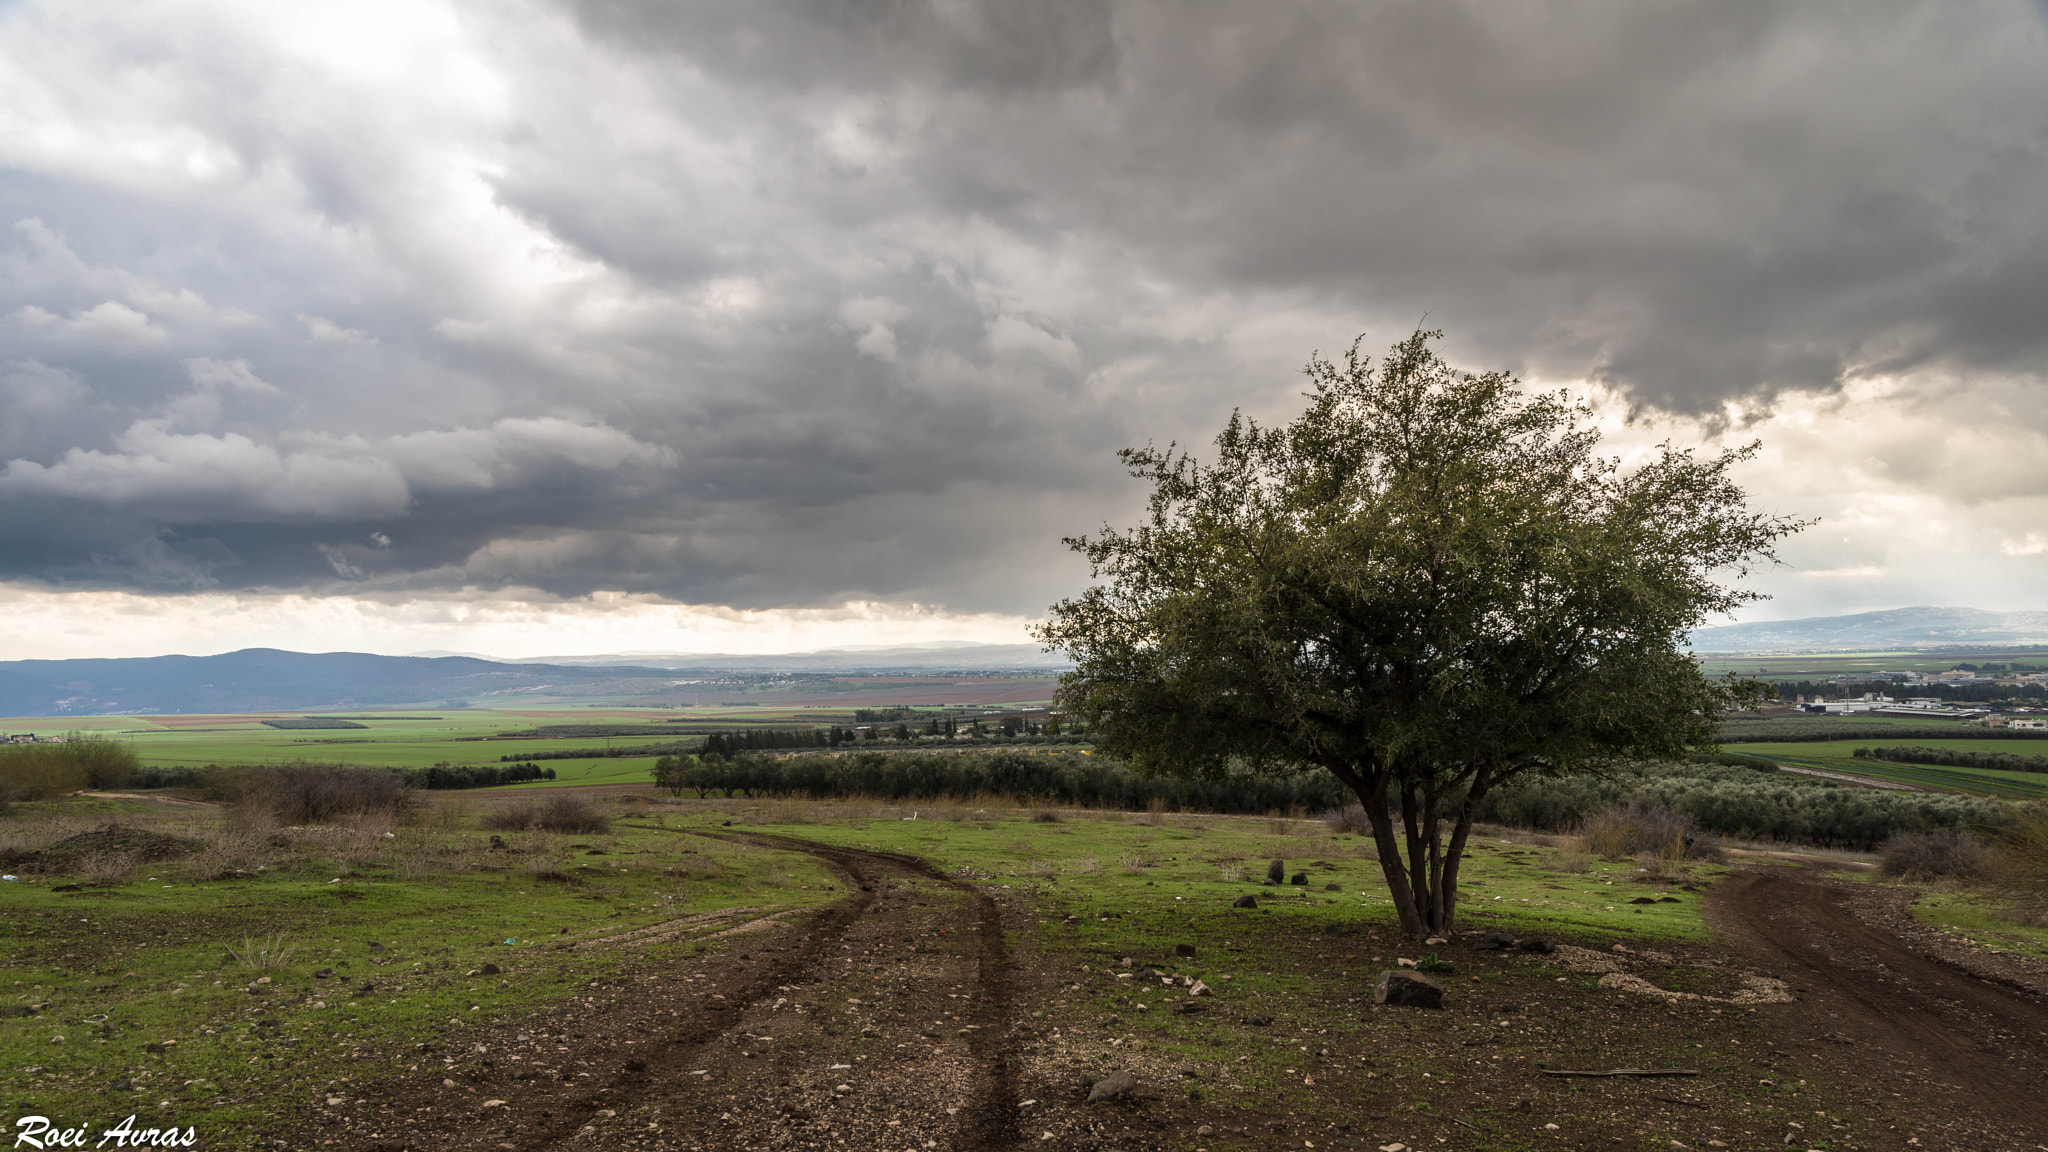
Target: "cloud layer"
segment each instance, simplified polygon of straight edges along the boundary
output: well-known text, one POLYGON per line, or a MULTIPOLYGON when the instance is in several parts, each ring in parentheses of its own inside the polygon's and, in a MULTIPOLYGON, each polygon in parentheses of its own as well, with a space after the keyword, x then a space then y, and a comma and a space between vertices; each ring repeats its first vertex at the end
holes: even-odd
POLYGON ((1457 361, 1591 390, 1626 444, 1650 427, 1698 441, 1751 427, 1772 451, 1752 482, 1776 510, 1829 517, 1774 583, 1791 615, 1933 599, 2018 607, 2048 565, 2048 475, 2041 474, 2048 300, 2048 44, 2037 7, 1996 2, 1723 5, 1063 2, 512 3, 12 5, 0 10, 0 532, 0 582, 73 594, 400 597, 626 594, 726 611, 827 610, 848 602, 917 604, 1008 619, 1034 614, 1085 575, 1056 541, 1136 506, 1113 449, 1151 439, 1206 440, 1235 405, 1271 418, 1294 409, 1301 361, 1362 331, 1385 345, 1427 316, 1457 361))

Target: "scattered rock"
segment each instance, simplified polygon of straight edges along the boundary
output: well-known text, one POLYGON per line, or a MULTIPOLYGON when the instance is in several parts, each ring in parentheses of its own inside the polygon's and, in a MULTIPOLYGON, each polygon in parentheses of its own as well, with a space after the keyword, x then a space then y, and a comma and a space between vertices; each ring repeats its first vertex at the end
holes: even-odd
POLYGON ((1212 995, 1212 991, 1204 982, 1197 980, 1189 989, 1187 995, 1192 998, 1195 997, 1204 997, 1212 995))
POLYGON ((1191 959, 1196 957, 1196 949, 1191 944, 1175 944, 1175 954, 1178 956, 1191 959))
POLYGON ((1381 973, 1374 990, 1374 1001, 1378 1004, 1436 1009, 1443 1008, 1444 988, 1426 976, 1406 971, 1388 970, 1381 973))
POLYGON ((1245 1023, 1252 1026, 1261 1027, 1267 1026, 1273 1023, 1274 1017, 1267 1015, 1256 1015, 1245 1018, 1245 1023))
POLYGON ((1649 905, 1659 903, 1655 897, 1642 896, 1631 899, 1628 903, 1632 905, 1649 905))
POLYGON ((1416 967, 1417 961, 1411 958, 1397 957, 1396 963, 1398 967, 1412 969, 1416 967))
POLYGON ((479 1107, 487 1109, 506 1106, 507 1102, 502 1099, 492 1099, 483 1102, 479 1107))
POLYGON ((1446 939, 1440 936, 1432 936, 1426 938, 1424 942, 1426 946, 1439 946, 1448 943, 1446 939))
POLYGON ((1516 949, 1523 952, 1547 954, 1556 952, 1556 944, 1553 940, 1542 936, 1521 937, 1516 943, 1516 949))
POLYGON ((1246 894, 1233 901, 1232 908, 1257 908, 1257 903, 1255 896, 1251 894, 1246 894))
POLYGON ((1514 935, 1504 932, 1492 931, 1484 934, 1470 945, 1476 950, 1485 951, 1513 949, 1519 942, 1514 935))
POLYGON ((1283 882, 1285 878, 1285 866, 1283 860, 1274 860, 1269 865, 1266 876, 1266 883, 1270 885, 1277 885, 1283 882))
POLYGON ((501 974, 502 969, 494 963, 485 963, 477 970, 479 974, 489 976, 501 974))
POLYGON ((1092 1103, 1110 1099, 1127 1093, 1137 1086, 1137 1079, 1129 1072, 1120 1070, 1094 1083, 1088 1097, 1088 1102, 1092 1103))
POLYGON ((322 968, 312 973, 313 977, 317 979, 324 979, 331 978, 334 974, 332 968, 322 968))
POLYGON ((1683 903, 1680 899, 1674 896, 1663 896, 1656 901, 1659 903, 1683 903))
POLYGON ((1327 883, 1324 887, 1324 891, 1329 892, 1341 892, 1342 888, 1338 883, 1327 883))
POLYGON ((1305 886, 1308 882, 1308 876, 1306 872, 1300 872, 1293 875, 1291 880, 1291 884, 1305 886))
POLYGON ((1611 951, 1618 954, 1632 954, 1634 950, 1620 943, 1616 943, 1611 946, 1611 951))

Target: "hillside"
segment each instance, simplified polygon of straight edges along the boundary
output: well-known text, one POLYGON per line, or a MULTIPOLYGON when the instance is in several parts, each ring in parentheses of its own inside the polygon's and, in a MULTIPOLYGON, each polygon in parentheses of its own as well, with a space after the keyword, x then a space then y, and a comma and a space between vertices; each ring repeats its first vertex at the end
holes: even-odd
POLYGON ((1849 615, 1751 623, 1704 628, 1692 633, 1692 646, 1699 652, 1865 651, 1870 650, 2048 644, 2048 611, 1997 612, 1966 608, 1921 606, 1849 615))

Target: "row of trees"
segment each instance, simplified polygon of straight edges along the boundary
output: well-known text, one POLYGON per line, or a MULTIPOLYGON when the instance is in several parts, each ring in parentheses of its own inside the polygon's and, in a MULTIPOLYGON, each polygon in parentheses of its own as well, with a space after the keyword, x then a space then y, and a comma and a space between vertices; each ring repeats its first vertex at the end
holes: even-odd
POLYGON ((1874 759, 1888 762, 1961 767, 2032 773, 2048 773, 2048 756, 2038 755, 2027 756, 2008 752, 1984 750, 1958 750, 1909 746, 1857 747, 1851 755, 1856 758, 1874 759))
POLYGON ((1214 812, 1259 813, 1300 808, 1318 812, 1341 805, 1349 794, 1324 772, 1308 771, 1285 774, 1238 774, 1201 778, 1143 775, 1118 762, 1091 756, 1004 752, 952 754, 909 752, 863 752, 848 756, 776 758, 755 752, 731 758, 662 757, 654 764, 654 781, 672 794, 825 798, 868 796, 899 800, 957 798, 998 795, 1107 808, 1144 808, 1156 800, 1175 808, 1214 812))
POLYGON ((1993 798, 1856 788, 1794 775, 1761 772, 1745 767, 1721 767, 1695 763, 1647 766, 1627 773, 1549 778, 1532 776, 1491 792, 1480 805, 1480 819, 1519 826, 1562 831, 1572 829, 1593 815, 1619 806, 1660 808, 1689 817, 1697 828, 1722 835, 1867 850, 1896 834, 1944 829, 1998 827, 2011 819, 2010 807, 1993 798))

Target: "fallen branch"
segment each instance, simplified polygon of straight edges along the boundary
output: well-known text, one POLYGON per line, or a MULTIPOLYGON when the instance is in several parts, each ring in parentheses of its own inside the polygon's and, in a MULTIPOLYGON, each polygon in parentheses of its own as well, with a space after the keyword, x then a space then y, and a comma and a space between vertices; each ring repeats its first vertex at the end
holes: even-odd
POLYGON ((1651 1095, 1652 1099, 1703 1109, 1708 1106, 1704 1103, 1680 1098, 1657 1095, 1651 1095))
POLYGON ((1607 1070, 1562 1070, 1540 1069, 1541 1074, 1555 1076, 1604 1077, 1639 1077, 1694 1076, 1702 1074, 1698 1070, 1678 1069, 1640 1069, 1627 1068, 1607 1070))

